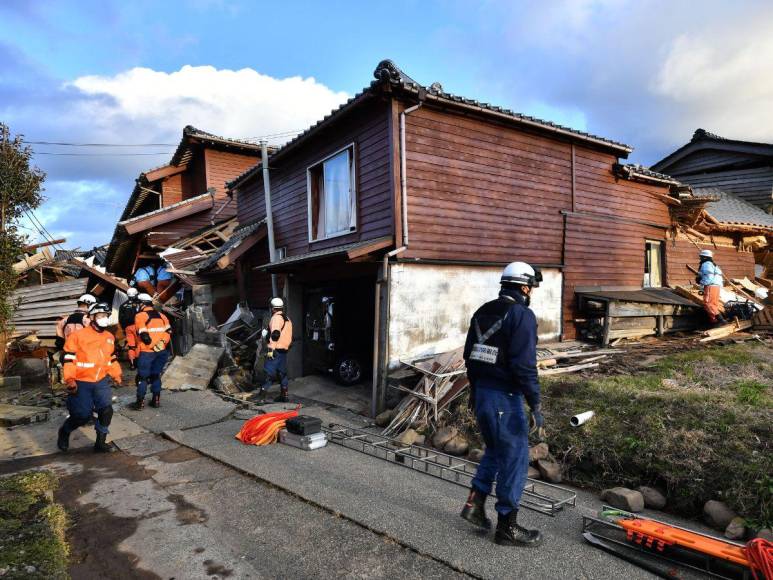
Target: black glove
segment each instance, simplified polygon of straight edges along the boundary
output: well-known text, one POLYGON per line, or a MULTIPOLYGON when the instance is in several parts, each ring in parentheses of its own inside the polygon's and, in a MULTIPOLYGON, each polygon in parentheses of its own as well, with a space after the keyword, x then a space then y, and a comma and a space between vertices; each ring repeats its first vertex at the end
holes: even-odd
POLYGON ((144 332, 139 335, 140 336, 140 340, 146 345, 150 345, 152 341, 152 340, 149 333, 148 332, 144 332))

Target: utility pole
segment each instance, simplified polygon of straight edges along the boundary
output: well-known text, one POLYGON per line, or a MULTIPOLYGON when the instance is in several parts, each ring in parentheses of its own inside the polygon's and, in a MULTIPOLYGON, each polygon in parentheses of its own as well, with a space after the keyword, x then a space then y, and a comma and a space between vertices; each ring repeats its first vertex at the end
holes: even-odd
MULTIPOLYGON (((265 203, 268 238, 270 263, 276 262, 276 252, 274 234, 270 187, 270 182, 268 162, 267 140, 260 140, 262 156, 262 167, 264 190, 264 197, 265 203)), ((271 273, 272 293, 272 297, 278 297, 277 274, 271 273)))

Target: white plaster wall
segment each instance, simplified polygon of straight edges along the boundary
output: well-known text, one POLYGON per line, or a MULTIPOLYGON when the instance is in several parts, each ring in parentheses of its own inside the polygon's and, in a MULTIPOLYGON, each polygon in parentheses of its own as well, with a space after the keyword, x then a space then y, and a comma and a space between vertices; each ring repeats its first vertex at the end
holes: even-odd
MULTIPOLYGON (((484 303, 497 297, 502 267, 456 266, 398 263, 390 265, 389 368, 397 367, 399 361, 451 350, 463 345, 472 314, 484 303)), ((539 322, 539 337, 541 341, 557 340, 560 334, 562 274, 559 269, 544 269, 542 285, 534 291, 531 306, 539 322)))

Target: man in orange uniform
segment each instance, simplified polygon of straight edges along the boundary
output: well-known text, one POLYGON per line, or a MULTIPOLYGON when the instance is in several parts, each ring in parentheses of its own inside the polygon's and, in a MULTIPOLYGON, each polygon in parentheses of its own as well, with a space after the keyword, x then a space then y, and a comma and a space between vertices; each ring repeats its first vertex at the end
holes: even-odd
POLYGON ((137 297, 141 304, 140 310, 135 317, 135 325, 138 338, 137 379, 137 397, 133 408, 138 411, 144 409, 144 401, 148 385, 150 385, 152 396, 150 403, 152 407, 160 407, 161 375, 170 353, 171 328, 168 318, 153 307, 151 296, 143 292, 137 297))
POLYGON ((122 379, 121 370, 114 353, 114 335, 106 330, 112 310, 110 306, 104 303, 96 303, 89 310, 90 325, 69 335, 64 345, 64 381, 68 388, 67 407, 70 414, 59 430, 57 445, 60 450, 67 451, 69 447, 69 436, 74 430, 87 424, 96 410, 97 416, 95 427, 97 435, 94 452, 109 452, 113 450, 106 440, 113 413, 112 402, 111 380, 120 385, 122 379))
POLYGON ((271 303, 272 314, 268 328, 263 330, 263 337, 268 340, 268 350, 265 358, 264 369, 266 380, 258 394, 258 401, 264 401, 267 389, 271 387, 274 381, 280 381, 280 393, 273 402, 289 402, 288 391, 287 354, 292 342, 292 323, 284 311, 284 301, 280 298, 272 298, 271 303))

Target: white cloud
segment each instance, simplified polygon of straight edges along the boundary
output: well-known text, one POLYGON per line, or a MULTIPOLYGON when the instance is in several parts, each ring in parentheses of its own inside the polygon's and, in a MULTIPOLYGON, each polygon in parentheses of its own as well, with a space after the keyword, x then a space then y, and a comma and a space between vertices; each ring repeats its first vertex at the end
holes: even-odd
POLYGON ((334 91, 312 78, 292 77, 277 79, 248 68, 237 70, 217 69, 211 66, 186 66, 177 71, 169 73, 145 68, 136 68, 111 76, 82 76, 67 84, 89 98, 78 103, 78 116, 91 121, 100 134, 129 142, 176 141, 183 126, 190 124, 207 131, 234 138, 250 138, 306 128, 346 100, 348 94, 334 91))

